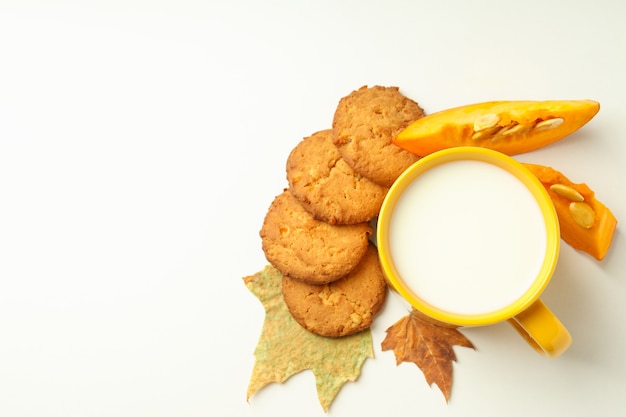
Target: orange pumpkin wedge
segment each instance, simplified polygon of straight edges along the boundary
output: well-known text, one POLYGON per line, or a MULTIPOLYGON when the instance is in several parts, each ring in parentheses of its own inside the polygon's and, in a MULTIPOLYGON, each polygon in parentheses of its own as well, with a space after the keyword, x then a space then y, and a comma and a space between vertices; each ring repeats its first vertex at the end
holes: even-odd
POLYGON ((574 248, 588 253, 598 260, 603 260, 610 246, 617 223, 616 218, 606 206, 595 198, 595 193, 585 184, 576 184, 572 182, 560 172, 550 167, 525 163, 524 165, 537 177, 547 190, 554 204, 559 221, 562 239, 574 248))
POLYGON ((552 143, 576 131, 592 119, 599 110, 600 106, 598 102, 591 100, 571 100, 569 101, 499 101, 479 103, 450 109, 428 115, 412 123, 396 136, 393 142, 400 147, 419 156, 424 156, 442 149, 461 146, 475 146, 489 148, 508 155, 514 155, 531 151, 552 143))

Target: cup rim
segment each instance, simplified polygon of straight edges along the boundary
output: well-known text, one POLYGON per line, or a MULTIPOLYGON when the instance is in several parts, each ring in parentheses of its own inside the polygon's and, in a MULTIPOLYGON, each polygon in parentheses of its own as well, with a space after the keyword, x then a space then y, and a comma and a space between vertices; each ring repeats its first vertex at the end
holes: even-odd
POLYGON ((475 326, 492 324, 506 320, 520 313, 537 300, 550 281, 556 267, 560 248, 560 228, 555 208, 551 198, 543 185, 532 172, 515 159, 502 153, 487 148, 471 147, 456 147, 435 152, 420 159, 402 173, 390 188, 383 202, 377 221, 376 239, 382 268, 385 276, 392 289, 401 295, 414 308, 438 321, 460 326, 475 326), (462 160, 475 160, 490 163, 503 169, 515 176, 531 193, 539 207, 546 225, 546 252, 537 276, 530 287, 512 303, 495 311, 478 314, 463 314, 445 311, 427 302, 414 293, 402 279, 393 263, 389 247, 388 229, 395 206, 405 189, 419 176, 430 169, 448 162, 462 160))

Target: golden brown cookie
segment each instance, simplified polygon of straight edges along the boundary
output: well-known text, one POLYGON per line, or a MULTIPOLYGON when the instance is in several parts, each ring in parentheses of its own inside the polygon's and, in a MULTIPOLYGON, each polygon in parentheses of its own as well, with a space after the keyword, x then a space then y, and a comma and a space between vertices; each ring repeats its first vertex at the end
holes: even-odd
POLYGON ((366 254, 356 268, 344 278, 325 285, 311 285, 284 275, 282 283, 284 301, 295 320, 306 329, 321 336, 332 337, 339 337, 349 335, 365 329, 371 326, 374 316, 381 310, 387 294, 387 287, 379 261, 377 249, 371 244, 366 254))
POLYGON ((288 158, 286 166, 287 178, 291 191, 304 207, 318 219, 333 224, 354 224, 367 222, 378 214, 388 188, 377 184, 356 173, 342 158, 338 148, 332 143, 332 130, 328 129, 316 133, 304 139, 293 149, 288 158))
POLYGON ((334 225, 315 219, 299 202, 289 190, 285 191, 274 199, 267 213, 260 233, 263 250, 268 261, 283 273, 296 279, 315 284, 324 284, 339 279, 353 270, 367 251, 369 237, 372 233, 372 227, 367 223, 352 225, 334 225))
POLYGON ((356 172, 376 183, 388 187, 392 185, 399 175, 419 158, 392 143, 393 138, 411 123, 424 116, 423 110, 417 103, 401 94, 398 87, 364 86, 341 99, 335 112, 332 126, 334 143, 339 147, 342 156, 356 172))

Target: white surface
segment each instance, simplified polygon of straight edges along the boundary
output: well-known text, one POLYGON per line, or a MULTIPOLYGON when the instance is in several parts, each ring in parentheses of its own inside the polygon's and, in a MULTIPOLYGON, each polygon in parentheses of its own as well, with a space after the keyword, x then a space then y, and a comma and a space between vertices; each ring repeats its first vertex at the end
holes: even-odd
MULTIPOLYGON (((90 1, 0 1, 0 416, 322 416, 311 373, 301 373, 282 385, 271 385, 246 402, 245 395, 264 310, 240 280, 265 266, 258 233, 269 202, 286 186, 284 163, 289 152, 301 138, 329 126, 338 99, 364 84, 396 85, 430 112, 489 99, 597 99, 603 109, 585 128, 564 141, 518 159, 553 166, 575 181, 588 183, 619 220, 626 220, 624 99, 626 95, 625 4, 619 0, 502 2, 498 1, 159 1, 115 0, 90 1)), ((438 389, 429 387, 414 364, 395 365, 393 354, 379 350, 386 329, 406 313, 398 300, 391 299, 373 328, 376 359, 366 361, 359 381, 345 385, 329 412, 331 416, 375 415, 434 416, 623 415, 626 386, 626 260, 621 222, 610 253, 602 264, 566 246, 544 299, 572 332, 574 342, 568 353, 554 361, 538 357, 506 324, 464 331, 478 351, 458 347, 451 402, 446 405, 438 389)))
POLYGON ((547 282, 539 273, 547 257, 546 221, 535 197, 519 178, 501 167, 483 161, 461 160, 437 165, 419 175, 403 192, 393 209, 389 225, 389 255, 405 288, 427 303, 446 311, 458 314, 489 314, 513 304, 525 295, 536 281, 547 282))

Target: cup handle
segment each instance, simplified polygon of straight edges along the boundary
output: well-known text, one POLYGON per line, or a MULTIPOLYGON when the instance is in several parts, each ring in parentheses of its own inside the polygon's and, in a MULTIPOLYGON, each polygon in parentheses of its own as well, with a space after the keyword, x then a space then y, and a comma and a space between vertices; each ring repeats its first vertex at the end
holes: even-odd
POLYGON ((532 305, 522 312, 507 321, 509 322, 526 341, 526 342, 542 355, 550 357, 557 357, 567 349, 571 343, 571 337, 568 331, 565 327, 545 304, 541 300, 537 299, 532 305))

